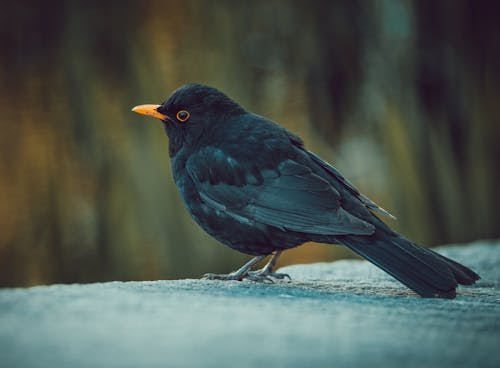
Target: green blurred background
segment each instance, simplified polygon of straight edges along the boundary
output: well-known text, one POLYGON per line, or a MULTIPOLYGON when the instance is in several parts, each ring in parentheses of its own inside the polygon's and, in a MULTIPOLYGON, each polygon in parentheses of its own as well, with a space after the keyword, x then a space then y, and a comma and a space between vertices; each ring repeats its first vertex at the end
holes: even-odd
MULTIPOLYGON (((166 137, 160 123, 129 112, 132 106, 144 103, 161 103, 177 86, 194 81, 216 86, 254 112, 273 119, 303 137, 308 147, 335 165, 364 192, 400 219, 389 223, 414 240, 429 245, 500 237, 500 2, 475 0, 437 1, 422 0, 270 1, 0 1, 0 286, 20 286, 61 282, 80 282, 198 277, 207 272, 229 272, 248 258, 215 242, 193 223, 185 211, 171 178, 166 137)), ((281 265, 353 256, 338 246, 307 245, 285 253, 281 265)))

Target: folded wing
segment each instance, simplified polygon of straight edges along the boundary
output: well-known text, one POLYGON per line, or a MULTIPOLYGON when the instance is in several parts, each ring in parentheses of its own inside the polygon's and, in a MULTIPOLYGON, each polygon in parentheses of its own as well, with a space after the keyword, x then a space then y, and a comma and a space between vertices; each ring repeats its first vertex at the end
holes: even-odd
POLYGON ((344 235, 349 234, 366 235, 374 233, 374 226, 350 214, 342 208, 340 195, 326 180, 315 174, 309 168, 290 159, 286 159, 269 168, 262 169, 249 164, 247 160, 240 162, 219 148, 205 147, 189 158, 186 164, 186 169, 198 192, 201 200, 208 206, 228 214, 241 222, 256 222, 280 228, 285 230, 324 235, 344 235))

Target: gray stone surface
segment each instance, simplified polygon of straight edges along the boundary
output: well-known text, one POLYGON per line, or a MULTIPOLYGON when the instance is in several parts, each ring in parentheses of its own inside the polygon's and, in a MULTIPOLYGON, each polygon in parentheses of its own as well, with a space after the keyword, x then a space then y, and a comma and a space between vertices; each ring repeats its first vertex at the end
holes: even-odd
POLYGON ((294 281, 269 284, 191 280, 143 282, 115 282, 99 284, 42 286, 24 289, 0 289, 0 367, 313 367, 500 367, 500 243, 480 242, 468 246, 441 248, 441 252, 475 269, 483 278, 476 286, 460 289, 456 300, 426 299, 420 298, 365 261, 346 261, 309 265, 292 266, 281 270, 290 274, 294 281))

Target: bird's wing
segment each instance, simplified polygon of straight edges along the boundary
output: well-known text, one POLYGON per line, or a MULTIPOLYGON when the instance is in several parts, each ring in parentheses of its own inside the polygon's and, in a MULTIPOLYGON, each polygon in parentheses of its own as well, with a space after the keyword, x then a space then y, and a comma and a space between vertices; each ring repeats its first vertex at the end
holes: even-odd
POLYGON ((223 211, 241 222, 257 222, 288 230, 314 234, 331 235, 357 234, 362 235, 373 234, 374 226, 348 213, 340 206, 341 196, 328 182, 312 172, 311 169, 290 159, 283 160, 269 169, 257 168, 246 160, 239 161, 222 150, 214 147, 206 147, 191 155, 186 164, 186 169, 196 188, 201 200, 208 206, 216 210, 223 211))
POLYGON ((346 179, 343 176, 339 171, 329 164, 313 153, 309 151, 307 151, 311 158, 329 174, 341 183, 356 197, 368 208, 373 211, 396 220, 396 217, 381 207, 364 195, 360 193, 358 189, 346 179))

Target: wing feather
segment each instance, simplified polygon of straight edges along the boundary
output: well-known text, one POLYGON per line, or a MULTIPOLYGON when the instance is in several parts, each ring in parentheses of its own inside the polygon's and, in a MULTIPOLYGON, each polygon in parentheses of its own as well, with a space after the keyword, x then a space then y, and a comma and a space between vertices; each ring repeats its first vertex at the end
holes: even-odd
POLYGON ((325 235, 338 235, 353 234, 364 235, 373 233, 374 226, 350 214, 342 208, 340 194, 324 179, 312 172, 310 168, 289 159, 282 161, 274 169, 258 170, 247 162, 243 163, 228 155, 220 149, 212 147, 206 147, 188 159, 186 169, 196 188, 201 199, 206 205, 230 215, 241 222, 258 222, 286 230, 325 235))

